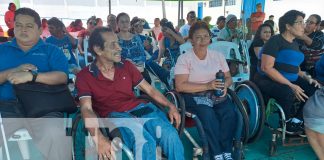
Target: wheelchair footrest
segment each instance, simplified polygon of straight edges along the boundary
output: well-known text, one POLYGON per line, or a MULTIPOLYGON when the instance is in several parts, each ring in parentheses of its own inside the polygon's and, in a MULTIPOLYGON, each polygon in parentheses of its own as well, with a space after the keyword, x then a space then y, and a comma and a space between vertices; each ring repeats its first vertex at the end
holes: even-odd
POLYGON ((308 144, 307 138, 306 137, 302 137, 298 135, 290 135, 289 137, 288 135, 285 142, 283 142, 283 146, 297 146, 304 145, 308 144))

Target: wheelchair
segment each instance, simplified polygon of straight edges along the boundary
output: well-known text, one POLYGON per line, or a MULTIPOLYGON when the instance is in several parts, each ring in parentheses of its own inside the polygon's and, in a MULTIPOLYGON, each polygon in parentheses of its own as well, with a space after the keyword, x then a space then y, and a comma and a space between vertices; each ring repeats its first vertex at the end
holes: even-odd
MULTIPOLYGON (((285 147, 293 146, 297 146, 304 145, 308 144, 307 138, 306 136, 287 134, 286 131, 286 120, 287 120, 283 109, 277 102, 274 98, 269 98, 266 109, 266 117, 265 124, 271 131, 271 139, 269 143, 269 153, 270 157, 275 155, 277 151, 277 147, 281 140, 281 145, 285 147), (270 122, 274 120, 278 120, 275 122, 270 122), (278 117, 273 117, 276 116, 278 117)), ((299 106, 299 102, 295 100, 294 107, 299 106)))
MULTIPOLYGON (((169 101, 173 103, 178 109, 181 115, 181 122, 179 132, 180 136, 183 132, 185 135, 194 146, 193 151, 193 160, 197 160, 199 155, 205 160, 209 160, 208 149, 208 142, 204 131, 201 123, 198 116, 185 110, 185 102, 180 94, 174 91, 168 91, 165 95, 169 101), (186 128, 190 128, 196 126, 201 139, 202 145, 201 147, 197 142, 189 133, 186 128)), ((244 158, 243 151, 243 144, 248 141, 249 133, 248 129, 249 127, 249 122, 247 113, 240 100, 237 96, 235 92, 228 88, 228 94, 231 101, 235 104, 236 110, 236 115, 238 119, 237 126, 236 125, 237 130, 236 130, 233 142, 233 158, 239 160, 244 158)))
MULTIPOLYGON (((231 89, 235 92, 242 104, 248 115, 249 123, 249 136, 247 142, 251 143, 257 140, 262 134, 264 121, 265 121, 265 105, 263 97, 259 89, 253 82, 249 81, 249 70, 250 60, 248 49, 249 44, 243 40, 240 41, 240 45, 237 45, 236 43, 224 41, 217 41, 214 38, 212 42, 208 47, 209 49, 218 51, 218 52, 223 54, 228 64, 232 78, 233 82, 231 89)), ((188 42, 180 46, 181 53, 185 54, 186 50, 192 48, 191 44, 188 42)))
MULTIPOLYGON (((70 133, 73 139, 73 159, 76 160, 88 160, 97 159, 96 145, 95 145, 90 134, 87 130, 85 126, 84 120, 82 119, 80 111, 76 114, 76 115, 73 121, 72 127, 69 133, 70 133)), ((116 159, 124 159, 125 156, 128 160, 134 160, 135 158, 134 154, 133 153, 122 141, 122 137, 118 129, 110 130, 108 129, 110 128, 100 128, 100 130, 104 135, 104 136, 108 137, 113 140, 112 141, 111 145, 116 152, 114 153, 118 153, 116 157, 118 158, 116 159)), ((164 107, 163 107, 148 96, 146 95, 139 95, 138 98, 147 102, 151 102, 155 104, 156 108, 157 107, 164 112, 167 112, 164 107)), ((157 153, 157 158, 160 159, 165 159, 165 155, 158 155, 157 153)), ((104 126, 102 121, 99 120, 99 124, 100 123, 104 126)))
MULTIPOLYGON (((76 114, 74 119, 72 123, 72 127, 69 132, 73 139, 73 148, 72 150, 73 160, 79 160, 98 159, 97 150, 95 149, 97 149, 96 145, 87 129, 86 129, 84 121, 82 118, 80 111, 79 110, 76 114)), ((109 134, 109 129, 105 128, 100 128, 100 130, 103 134, 104 136, 109 137, 113 140, 111 141, 112 146, 115 151, 120 151, 122 150, 128 158, 129 160, 133 160, 134 158, 133 153, 117 138, 112 139, 113 136, 114 137, 120 137, 119 133, 115 130, 110 133, 109 134)), ((101 123, 100 121, 99 119, 99 123, 101 123)), ((120 156, 122 155, 118 155, 116 156, 120 156)), ((122 152, 117 152, 120 153, 122 152)))

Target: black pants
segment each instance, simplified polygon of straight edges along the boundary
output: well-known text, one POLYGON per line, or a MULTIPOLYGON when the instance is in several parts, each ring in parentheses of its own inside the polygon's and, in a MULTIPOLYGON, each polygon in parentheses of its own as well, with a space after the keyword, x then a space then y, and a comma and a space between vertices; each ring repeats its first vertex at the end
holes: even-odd
POLYGON ((141 72, 141 73, 144 79, 150 84, 151 84, 151 79, 149 73, 145 68, 143 72, 141 72))
POLYGON ((251 64, 250 67, 250 81, 254 82, 254 77, 257 72, 257 65, 255 64, 251 64))
MULTIPOLYGON (((272 98, 276 99, 276 101, 280 104, 283 109, 285 113, 286 119, 290 118, 295 117, 301 120, 303 119, 303 114, 302 116, 303 110, 304 102, 301 102, 299 107, 298 108, 296 113, 294 113, 294 110, 293 105, 296 100, 296 98, 293 90, 287 85, 276 82, 272 80, 266 76, 263 76, 258 73, 256 73, 254 78, 255 82, 262 92, 264 94, 272 98)), ((298 77, 298 78, 295 82, 291 82, 296 85, 297 85, 303 89, 305 93, 308 97, 312 96, 315 93, 316 89, 315 87, 311 85, 305 80, 300 77, 298 77)))

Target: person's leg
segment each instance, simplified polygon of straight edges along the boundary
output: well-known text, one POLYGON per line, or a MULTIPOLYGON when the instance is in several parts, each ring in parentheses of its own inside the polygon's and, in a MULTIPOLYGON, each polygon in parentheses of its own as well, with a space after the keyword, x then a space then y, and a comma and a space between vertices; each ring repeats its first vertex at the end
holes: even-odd
POLYGON ((35 143, 38 148, 44 157, 49 160, 66 159, 72 159, 72 137, 66 135, 66 125, 64 122, 64 118, 63 113, 57 112, 52 112, 40 118, 29 119, 28 121, 29 131, 32 136, 35 143))
POLYGON ((176 130, 167 118, 166 115, 155 106, 151 103, 149 103, 146 105, 154 111, 150 113, 142 116, 140 117, 143 118, 147 118, 151 119, 147 121, 144 126, 145 128, 151 135, 156 141, 158 145, 162 148, 162 152, 166 155, 169 160, 184 160, 184 149, 182 143, 176 130))
POLYGON ((233 139, 235 131, 235 128, 237 128, 236 123, 235 123, 237 119, 235 111, 234 105, 228 97, 227 100, 221 103, 214 106, 214 110, 217 117, 219 118, 220 122, 221 135, 220 142, 222 149, 223 152, 226 153, 231 153, 232 151, 233 143, 233 139))
POLYGON ((316 154, 320 160, 324 160, 324 134, 321 134, 314 131, 306 127, 305 129, 307 136, 309 142, 316 154))
POLYGON ((197 104, 193 99, 192 97, 186 94, 183 94, 184 99, 186 104, 186 109, 187 111, 197 115, 202 124, 202 126, 206 134, 207 139, 209 148, 209 152, 211 159, 215 159, 213 158, 217 156, 222 156, 223 150, 222 152, 220 141, 221 133, 220 122, 214 111, 212 107, 205 105, 201 105, 203 104, 197 105, 197 104))
POLYGON ((250 69, 250 81, 253 81, 254 83, 254 77, 257 72, 257 67, 256 66, 251 64, 250 69))
POLYGON ((123 112, 113 112, 108 115, 109 119, 109 121, 114 125, 113 127, 115 128, 109 127, 110 131, 117 127, 122 136, 122 139, 126 146, 131 150, 132 150, 135 156, 135 159, 151 160, 156 158, 156 142, 149 132, 148 133, 144 127, 143 121, 139 118, 135 118, 131 115, 129 113, 123 112))
POLYGON ((168 82, 168 78, 170 74, 170 72, 158 65, 156 62, 152 61, 147 61, 145 65, 146 65, 146 69, 150 72, 157 76, 162 82, 168 86, 169 86, 168 82))
MULTIPOLYGON (((269 97, 274 98, 277 102, 282 108, 285 114, 287 124, 286 127, 286 132, 290 134, 302 133, 303 131, 301 120, 299 118, 295 118, 295 112, 293 106, 294 103, 296 99, 295 94, 292 90, 288 85, 281 84, 274 81, 264 76, 260 76, 258 72, 255 76, 255 82, 260 89, 262 93, 268 95, 269 97)), ((281 125, 281 123, 278 124, 281 125)))
POLYGON ((258 72, 255 76, 255 82, 262 92, 262 93, 267 95, 276 100, 280 105, 283 109, 287 120, 293 117, 294 114, 291 112, 293 104, 295 100, 295 95, 291 88, 287 85, 282 84, 275 82, 272 80, 264 76, 259 75, 259 73, 258 72))
MULTIPOLYGON (((300 77, 293 83, 299 86, 303 89, 305 94, 309 97, 311 97, 315 92, 317 88, 315 88, 315 86, 310 84, 305 80, 300 77)), ((296 114, 295 117, 301 120, 303 120, 303 108, 306 102, 301 102, 298 109, 296 114)))
POLYGON ((141 72, 141 73, 145 80, 150 84, 152 83, 150 82, 152 82, 149 74, 147 70, 145 68, 143 72, 141 72))

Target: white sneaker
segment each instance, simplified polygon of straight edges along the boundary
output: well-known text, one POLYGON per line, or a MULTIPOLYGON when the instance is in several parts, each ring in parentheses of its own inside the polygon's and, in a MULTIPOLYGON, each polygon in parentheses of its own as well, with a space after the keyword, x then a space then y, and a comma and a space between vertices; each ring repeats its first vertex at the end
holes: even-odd
POLYGON ((224 160, 223 157, 223 155, 222 154, 214 156, 214 160, 224 160))
POLYGON ((233 160, 231 153, 223 153, 224 159, 225 160, 233 160))

